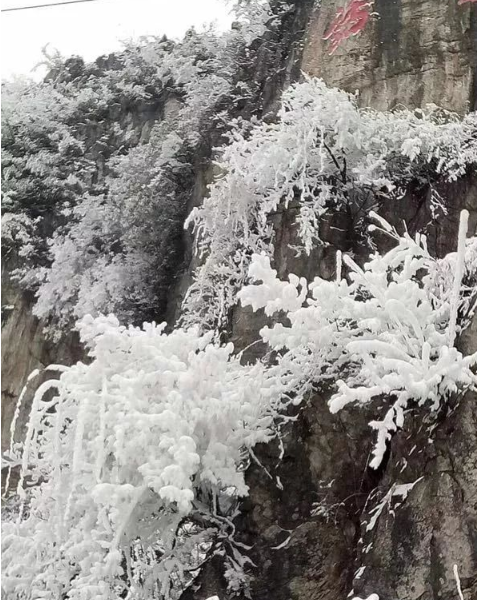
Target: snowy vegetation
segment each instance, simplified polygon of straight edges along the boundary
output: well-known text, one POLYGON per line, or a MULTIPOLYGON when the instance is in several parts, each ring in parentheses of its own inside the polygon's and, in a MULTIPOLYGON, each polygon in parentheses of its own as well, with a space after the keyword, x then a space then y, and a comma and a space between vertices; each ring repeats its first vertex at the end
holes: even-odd
POLYGON ((127 589, 131 598, 168 596, 188 582, 189 570, 195 571, 193 553, 202 554, 217 541, 219 528, 230 528, 228 511, 235 509, 236 498, 247 494, 243 468, 248 449, 275 436, 281 396, 279 384, 261 364, 243 367, 231 344, 221 347, 212 342, 212 334, 200 335, 197 330, 177 330, 167 336, 163 326, 145 325, 143 329, 121 327, 113 316, 106 318, 84 318, 79 324, 82 340, 90 347, 91 364, 79 363, 64 372, 59 381, 48 382, 37 390, 23 452, 23 474, 41 485, 32 489, 27 518, 23 519, 25 496, 22 479, 18 485, 22 500, 17 523, 5 524, 3 532, 5 571, 3 585, 8 597, 114 598, 127 589), (191 515, 211 528, 187 527, 187 517, 191 515), (54 384, 58 392, 52 400, 42 394, 54 384))
POLYGON ((223 347, 213 342, 213 332, 203 335, 197 328, 164 333, 164 326, 146 325, 141 329, 121 326, 115 317, 84 318, 79 324, 82 339, 88 347, 92 361, 65 369, 59 380, 49 380, 36 391, 21 460, 22 473, 18 488, 20 504, 16 521, 3 524, 4 588, 11 598, 115 598, 124 593, 128 598, 175 597, 192 581, 201 562, 218 549, 228 553, 230 589, 244 583, 244 550, 233 538, 233 521, 239 497, 248 494, 243 472, 256 444, 279 435, 286 405, 303 401, 312 387, 338 379, 329 407, 334 413, 351 403, 376 405, 377 419, 369 424, 379 432, 372 466, 378 467, 391 434, 404 426, 404 415, 415 403, 436 411, 452 393, 461 393, 477 383, 471 370, 477 355, 464 356, 454 347, 457 313, 462 324, 475 299, 477 272, 476 238, 465 241, 467 214, 463 212, 458 252, 438 261, 428 253, 424 236, 401 236, 380 218, 375 216, 383 231, 394 239, 396 246, 382 256, 377 252, 361 270, 349 257, 342 257, 349 277, 342 277, 339 254, 336 281, 314 280, 311 284, 290 274, 288 283, 278 280, 267 256, 253 256, 249 276, 259 284, 246 286, 239 294, 241 301, 271 315, 285 311, 288 325, 278 324, 260 331, 262 337, 279 356, 275 361, 244 365, 230 343, 223 347), (53 398, 46 394, 53 386, 57 391, 53 398))
POLYGON ((211 127, 219 134, 228 127, 229 111, 255 91, 253 81, 241 81, 238 73, 245 70, 254 56, 250 46, 275 21, 267 2, 238 4, 237 21, 231 33, 219 34, 212 29, 199 33, 191 29, 182 42, 151 38, 127 47, 122 54, 85 66, 80 59, 50 59, 51 74, 43 84, 21 81, 3 84, 3 124, 2 183, 5 242, 23 261, 15 276, 37 293, 36 314, 64 326, 85 315, 115 312, 125 323, 153 317, 163 304, 170 273, 177 268, 185 212, 194 186, 194 162, 211 127))
POLYGON ((477 354, 464 357, 454 346, 456 334, 456 315, 464 324, 469 311, 469 293, 475 304, 477 280, 477 237, 465 242, 468 214, 465 210, 462 217, 459 253, 438 261, 428 253, 425 236, 418 234, 414 240, 407 233, 402 237, 382 219, 376 216, 382 231, 394 239, 398 244, 384 256, 377 253, 361 268, 347 254, 342 257, 349 277, 342 277, 341 257, 338 253, 337 276, 335 282, 316 278, 310 284, 290 274, 288 282, 280 281, 267 256, 254 254, 249 271, 251 279, 262 283, 244 288, 238 293, 242 303, 256 310, 263 308, 269 317, 282 310, 287 316, 286 324, 278 323, 261 331, 262 338, 276 351, 282 353, 278 359, 282 376, 292 378, 298 401, 309 391, 309 387, 325 382, 336 388, 329 402, 330 410, 335 413, 350 404, 365 406, 372 402, 383 405, 382 418, 370 422, 371 427, 377 431, 377 441, 370 466, 375 469, 380 465, 390 439, 395 432, 404 427, 404 415, 415 405, 428 405, 429 410, 437 412, 450 395, 474 387, 477 379, 470 368, 477 363, 477 354), (469 284, 462 286, 463 276, 469 284))
MULTIPOLYGON (((236 75, 271 16, 267 3, 240 3, 240 24, 227 35, 190 33, 181 44, 158 40, 128 48, 116 66, 95 72, 92 66, 57 63, 45 84, 8 84, 6 92, 4 174, 6 249, 25 260, 16 277, 37 292, 36 314, 64 327, 75 319, 89 359, 67 368, 54 366, 60 377, 41 384, 35 394, 23 445, 12 444, 7 457, 11 469, 20 464, 20 479, 3 528, 3 590, 9 600, 54 600, 176 599, 193 582, 206 559, 221 554, 230 592, 247 591, 247 548, 234 537, 239 500, 248 494, 246 471, 257 444, 280 439, 292 406, 304 405, 313 390, 328 390, 330 412, 365 407, 373 416, 369 424, 377 433, 371 468, 379 467, 393 435, 420 409, 433 416, 454 396, 475 386, 477 355, 464 356, 455 345, 475 309, 477 282, 477 238, 467 237, 468 213, 463 210, 456 251, 438 259, 428 248, 425 235, 394 228, 378 214, 382 207, 397 200, 416 182, 427 185, 434 215, 446 210, 446 199, 437 195, 437 181, 454 182, 477 165, 477 115, 460 118, 433 107, 418 111, 399 110, 383 113, 358 108, 355 97, 310 78, 287 89, 275 122, 239 119, 230 124, 232 108, 254 91, 236 75), (369 260, 361 267, 351 253, 337 251, 335 279, 309 281, 292 274, 283 282, 272 267, 274 246, 273 213, 293 207, 297 211, 298 251, 308 254, 323 241, 320 228, 325 213, 351 209, 356 229, 369 249, 369 260), (190 212, 186 225, 194 228, 198 263, 179 325, 167 333, 165 324, 134 326, 157 308, 167 271, 175 266, 170 240, 180 235, 189 204, 195 157, 211 129, 229 141, 216 150, 216 176, 202 205, 190 212), (259 332, 270 352, 252 365, 229 343, 222 343, 231 308, 240 303, 273 318, 274 324, 259 332), (118 98, 163 112, 141 139, 126 106, 118 105, 118 98), (125 119, 112 127, 114 110, 125 119)), ((14 432, 23 399, 21 394, 12 428, 14 432)))
MULTIPOLYGON (((320 241, 319 220, 325 211, 362 206, 356 225, 364 231, 363 219, 369 209, 399 198, 413 181, 434 185, 436 178, 458 179, 476 159, 473 141, 477 127, 474 113, 462 119, 435 107, 413 112, 405 110, 383 113, 357 108, 356 98, 313 79, 293 86, 283 95, 282 106, 275 123, 231 119, 238 105, 258 96, 257 84, 245 77, 253 59, 253 42, 276 21, 265 3, 240 4, 238 25, 228 34, 190 32, 181 43, 155 39, 128 47, 122 55, 109 58, 103 65, 53 60, 50 78, 44 83, 17 82, 4 85, 2 180, 5 241, 22 260, 16 276, 37 294, 36 315, 64 325, 88 314, 114 313, 125 323, 155 318, 164 305, 171 274, 179 269, 183 225, 194 187, 196 171, 195 158, 214 131, 214 140, 230 142, 217 150, 217 171, 222 174, 210 188, 208 200, 189 215, 188 222, 195 230, 199 254, 204 258, 184 307, 183 322, 212 328, 224 325, 237 292, 244 283, 251 254, 273 249, 273 231, 269 217, 280 207, 298 206, 299 251, 309 252, 320 241), (149 114, 145 121, 134 122, 133 111, 149 114)), ((442 206, 436 193, 436 211, 442 206)))
POLYGON ((326 211, 360 207, 355 227, 364 231, 363 220, 370 209, 401 198, 411 181, 426 181, 431 187, 437 174, 451 181, 463 175, 477 160, 476 138, 477 118, 474 112, 460 121, 456 116, 431 106, 425 111, 399 110, 387 113, 358 108, 355 98, 342 91, 329 88, 318 78, 294 85, 285 92, 276 123, 258 123, 249 131, 235 130, 231 136, 231 143, 223 149, 218 164, 223 175, 211 187, 209 197, 187 219, 195 228, 199 253, 204 255, 204 261, 189 292, 183 321, 223 325, 237 292, 245 282, 248 266, 253 253, 273 253, 273 229, 269 216, 281 208, 298 205, 297 227, 301 244, 297 250, 310 253, 313 245, 320 242, 319 219, 326 211))

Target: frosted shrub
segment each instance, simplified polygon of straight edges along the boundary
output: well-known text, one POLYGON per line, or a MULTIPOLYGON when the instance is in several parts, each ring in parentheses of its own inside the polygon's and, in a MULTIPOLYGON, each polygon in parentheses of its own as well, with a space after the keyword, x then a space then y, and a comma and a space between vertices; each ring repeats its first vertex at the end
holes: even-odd
MULTIPOLYGON (((167 335, 162 325, 146 324, 141 328, 120 326, 116 317, 85 317, 79 324, 82 341, 88 346, 91 362, 67 368, 51 367, 61 372, 59 380, 46 380, 35 393, 22 455, 15 520, 3 523, 3 587, 9 598, 34 600, 38 597, 105 600, 127 594, 127 598, 175 598, 194 579, 202 563, 216 551, 226 552, 225 565, 231 591, 248 584, 247 559, 233 533, 237 499, 249 493, 243 475, 253 447, 279 434, 289 402, 300 403, 314 386, 333 385, 330 407, 332 413, 354 404, 376 410, 370 426, 379 432, 371 467, 379 467, 391 435, 404 425, 405 415, 417 404, 435 413, 451 394, 461 393, 477 383, 473 370, 477 355, 463 356, 454 343, 474 305, 477 273, 476 238, 465 241, 468 214, 463 212, 457 252, 438 260, 429 253, 424 235, 400 235, 376 214, 379 230, 394 239, 396 246, 386 254, 375 253, 362 269, 348 256, 338 256, 336 280, 315 279, 312 283, 290 274, 288 281, 279 280, 266 255, 253 255, 248 276, 258 284, 246 286, 238 295, 242 303, 272 316, 281 311, 288 318, 260 332, 277 358, 244 366, 230 343, 223 347, 214 341, 214 331, 202 335, 197 328, 177 329, 167 335)), ((12 464, 19 463, 13 445, 9 454, 12 464)))
POLYGON ((20 247, 19 252, 22 257, 28 258, 36 250, 35 243, 35 227, 38 219, 33 219, 24 213, 18 213, 18 214, 6 212, 2 217, 1 222, 1 227, 3 248, 5 252, 14 251, 18 244, 20 247))
POLYGON ((195 154, 211 130, 227 128, 230 116, 216 107, 221 103, 231 109, 251 92, 249 83, 239 81, 239 74, 254 60, 250 47, 273 19, 268 2, 237 3, 237 24, 230 32, 220 33, 210 27, 199 33, 191 29, 180 43, 152 37, 126 46, 123 52, 93 64, 84 64, 81 59, 51 59, 49 79, 42 83, 6 83, 3 89, 4 107, 2 117, 4 210, 8 211, 7 222, 29 219, 28 242, 22 230, 14 238, 20 256, 28 259, 16 273, 24 286, 37 292, 36 315, 63 326, 84 315, 114 312, 124 322, 139 322, 164 315, 168 285, 179 268, 182 230, 186 207, 193 187, 195 154), (134 121, 145 112, 150 112, 148 127, 134 121))
POLYGON ((334 413, 351 404, 384 406, 384 416, 369 423, 378 433, 371 466, 377 468, 381 462, 388 442, 394 432, 403 427, 405 413, 415 405, 426 406, 435 413, 451 394, 463 391, 477 384, 477 378, 470 368, 477 363, 477 353, 466 357, 453 345, 459 329, 457 314, 463 317, 476 297, 477 262, 475 258, 475 238, 465 242, 468 213, 464 210, 460 227, 458 253, 439 261, 428 253, 425 236, 417 234, 414 240, 407 234, 400 236, 382 219, 376 216, 384 232, 396 240, 396 247, 383 255, 375 253, 362 269, 348 256, 343 256, 343 261, 348 270, 348 277, 342 277, 340 256, 335 282, 316 278, 311 284, 291 274, 288 282, 279 281, 266 255, 254 255, 249 271, 251 280, 262 283, 245 287, 239 294, 242 304, 264 309, 268 316, 282 310, 288 318, 286 324, 279 323, 261 330, 262 339, 279 353, 278 364, 282 375, 296 391, 296 402, 300 401, 311 387, 327 381, 335 390, 329 402, 330 410, 334 413), (472 301, 462 286, 462 277, 473 280, 472 301))
POLYGON ((278 209, 296 203, 299 209, 297 222, 303 250, 309 254, 314 244, 319 243, 319 218, 328 209, 338 209, 350 203, 365 204, 366 198, 383 199, 397 197, 409 182, 429 172, 453 180, 463 175, 469 165, 475 165, 477 156, 474 140, 477 124, 475 113, 461 120, 430 105, 425 111, 399 110, 385 113, 358 108, 355 98, 340 90, 329 88, 320 79, 308 79, 290 87, 284 94, 276 123, 262 123, 236 129, 230 136, 230 144, 223 148, 217 165, 221 174, 210 188, 210 194, 201 207, 194 209, 187 222, 195 227, 199 255, 204 258, 185 304, 184 322, 223 323, 229 307, 235 302, 235 295, 246 280, 247 268, 252 254, 264 252, 271 256, 273 245, 273 231, 268 217, 278 209))
POLYGON ((184 582, 194 563, 194 552, 203 558, 213 538, 204 525, 229 527, 227 506, 233 506, 233 499, 247 494, 243 468, 249 448, 274 436, 282 389, 280 381, 270 376, 263 365, 243 366, 230 345, 220 347, 212 342, 212 334, 201 335, 195 330, 177 330, 167 335, 163 326, 145 325, 142 329, 121 327, 115 317, 84 318, 79 325, 82 339, 90 348, 91 362, 65 369, 59 380, 48 381, 39 388, 34 399, 23 452, 22 475, 17 489, 23 501, 17 523, 4 523, 3 535, 4 589, 9 598, 42 598, 115 599, 125 587, 131 587, 128 598, 168 597, 174 581, 184 582), (188 516, 202 515, 192 541, 183 528, 188 516), (30 490, 31 498, 25 506, 25 478, 39 484, 30 490), (51 388, 58 388, 53 400, 45 394, 51 388))
POLYGON ((66 229, 58 230, 50 241, 51 266, 37 270, 38 300, 34 308, 35 314, 43 318, 53 315, 57 323, 64 324, 88 314, 97 315, 104 311, 114 312, 123 322, 137 322, 139 318, 149 316, 157 306, 164 302, 164 281, 170 271, 178 263, 174 242, 181 234, 187 196, 186 188, 191 182, 190 153, 180 137, 161 123, 153 128, 149 143, 133 148, 126 156, 111 161, 111 175, 108 181, 109 193, 101 197, 88 195, 76 206, 63 211, 68 223, 66 229))
POLYGON ((46 215, 53 212, 56 205, 75 201, 84 190, 85 182, 91 177, 92 163, 85 156, 84 143, 76 138, 66 122, 74 117, 76 105, 72 100, 48 84, 35 84, 22 80, 2 85, 2 212, 5 216, 4 224, 23 221, 29 223, 29 233, 27 241, 21 232, 11 237, 12 230, 6 231, 9 244, 17 249, 24 258, 41 253, 45 245, 39 234, 40 226, 46 215))

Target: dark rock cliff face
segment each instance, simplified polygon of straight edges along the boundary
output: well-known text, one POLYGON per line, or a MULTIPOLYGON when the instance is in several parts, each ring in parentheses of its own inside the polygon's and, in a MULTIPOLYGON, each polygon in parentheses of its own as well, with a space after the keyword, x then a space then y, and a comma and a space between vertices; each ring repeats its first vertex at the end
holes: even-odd
MULTIPOLYGON (((31 313, 34 299, 31 295, 20 290, 16 284, 10 280, 8 269, 5 260, 2 269, 2 304, 5 315, 2 315, 2 368, 2 452, 8 448, 10 441, 10 426, 14 413, 17 400, 28 377, 36 369, 41 370, 53 363, 60 363, 71 364, 82 358, 83 352, 74 333, 64 335, 60 343, 49 340, 45 337, 43 330, 44 324, 31 313)), ((17 440, 22 428, 28 417, 28 408, 32 398, 31 393, 25 397, 24 409, 20 416, 20 425, 17 440)), ((37 379, 35 385, 39 383, 37 379)))
MULTIPOLYGON (((250 554, 256 566, 253 570, 252 598, 260 600, 340 600, 352 590, 363 599, 376 592, 381 600, 451 600, 457 596, 453 567, 457 565, 465 600, 476 598, 477 564, 477 465, 475 392, 452 401, 446 415, 442 415, 433 423, 427 422, 424 412, 415 411, 405 430, 396 434, 382 468, 376 471, 368 467, 373 443, 366 412, 344 411, 337 415, 329 414, 326 395, 314 395, 299 414, 297 422, 287 431, 281 460, 279 449, 270 445, 257 451, 261 463, 271 475, 272 480, 261 466, 251 464, 247 481, 251 496, 244 502, 238 528, 243 542, 251 546, 250 554), (412 483, 421 478, 399 508, 393 499, 389 500, 372 530, 366 531, 374 510, 394 486, 412 483)), ((306 260, 297 259, 288 249, 294 242, 293 215, 282 215, 277 224, 278 247, 275 260, 280 272, 329 278, 334 274, 333 249, 343 249, 348 240, 327 229, 329 245, 306 260)), ((427 236, 431 247, 439 256, 455 249, 458 211, 466 207, 471 215, 470 231, 477 231, 477 194, 474 180, 470 178, 455 186, 450 196, 453 202, 451 215, 434 226, 427 236)), ((234 315, 234 340, 237 346, 244 347, 256 340, 264 318, 239 308, 234 315)), ((389 211, 385 218, 397 225, 402 218, 411 223, 410 232, 421 229, 430 219, 425 206, 416 217, 415 199, 409 197, 389 211)), ((205 599, 212 592, 228 599, 224 581, 220 585, 220 566, 212 564, 205 575, 206 587, 194 591, 190 598, 205 599)), ((475 352, 477 323, 475 319, 459 343, 466 352, 475 352)), ((253 355, 261 354, 258 343, 253 355)), ((353 246, 358 256, 363 249, 353 246)))
MULTIPOLYGON (((381 600, 430 600, 455 598, 456 590, 453 567, 458 565, 465 600, 474 599, 477 570, 476 425, 475 394, 470 393, 452 403, 446 416, 432 424, 434 431, 430 437, 424 413, 417 412, 411 417, 410 426, 393 438, 389 454, 382 469, 375 471, 368 467, 372 441, 365 413, 345 412, 338 416, 329 414, 325 397, 317 395, 311 398, 285 439, 284 457, 279 461, 277 448, 265 447, 259 454, 260 461, 281 483, 282 489, 257 466, 252 466, 248 481, 251 493, 244 505, 243 540, 253 546, 251 553, 257 568, 252 590, 252 598, 335 600, 345 598, 352 588, 361 598, 377 592, 381 600), (420 478, 405 503, 393 512, 393 500, 388 503, 372 531, 366 529, 374 509, 394 485, 413 483, 420 478), (326 507, 316 514, 313 509, 320 501, 326 507)), ((440 251, 454 244, 457 229, 455 220, 449 219, 439 224, 434 238, 440 251)), ((456 205, 466 206, 472 211, 474 232, 477 218, 475 189, 470 183, 468 189, 455 197, 456 205)), ((477 318, 460 341, 465 351, 475 351, 477 318)), ((324 256, 314 264, 321 276, 330 277, 333 267, 324 256)), ((247 315, 242 315, 236 325, 251 342, 250 329, 258 330, 256 321, 247 328, 247 315)), ((309 265, 295 266, 292 271, 305 273, 309 265)), ((395 217, 403 216, 403 212, 396 210, 395 217)))
POLYGON ((333 54, 329 55, 329 44, 323 38, 331 23, 338 8, 344 4, 341 0, 330 0, 321 2, 321 8, 315 12, 308 30, 302 65, 303 70, 308 74, 323 77, 328 83, 352 92, 359 90, 362 105, 385 110, 402 104, 410 108, 432 103, 457 112, 464 113, 475 105, 475 71, 477 52, 477 28, 475 7, 470 3, 460 5, 455 0, 376 0, 372 9, 376 14, 359 34, 344 41, 333 54))
MULTIPOLYGON (((375 592, 381 600, 455 600, 458 596, 453 569, 457 564, 464 600, 477 599, 477 395, 469 393, 465 398, 456 398, 445 417, 435 422, 431 441, 421 413, 415 412, 407 429, 395 436, 383 468, 376 472, 368 468, 372 439, 365 413, 346 412, 331 416, 324 396, 316 395, 297 413, 297 421, 287 430, 283 458, 273 445, 257 449, 257 455, 273 477, 253 463, 247 476, 250 492, 237 523, 238 539, 251 546, 250 555, 253 561, 251 592, 253 600, 343 600, 351 590, 363 598, 375 592), (371 512, 394 484, 411 484, 421 477, 404 503, 393 512, 386 506, 372 531, 367 531, 371 512), (318 502, 327 510, 315 511, 318 502)), ((431 102, 461 113, 476 107, 477 7, 472 3, 458 5, 456 0, 376 0, 373 10, 377 13, 360 33, 343 41, 332 55, 323 38, 343 0, 322 0, 322 6, 313 10, 314 1, 295 1, 279 32, 281 39, 265 39, 258 48, 256 65, 249 75, 261 84, 256 106, 242 106, 243 114, 273 114, 282 88, 300 77, 300 70, 350 91, 360 90, 360 104, 383 110, 404 104, 410 109, 431 102)), ((79 348, 72 342, 50 350, 41 333, 41 325, 32 317, 28 298, 12 290, 13 313, 4 330, 6 397, 3 421, 7 432, 14 397, 18 395, 28 373, 40 363, 77 360, 79 348)), ((334 269, 334 248, 352 250, 360 257, 366 253, 357 240, 323 223, 323 236, 330 246, 316 249, 309 258, 296 258, 290 248, 295 235, 293 210, 274 216, 277 239, 275 260, 280 276, 293 272, 298 275, 332 277, 334 269)), ((429 232, 429 241, 439 255, 456 248, 457 214, 464 206, 471 212, 470 233, 477 231, 477 181, 470 177, 445 191, 450 199, 449 216, 440 220, 429 232)), ((412 232, 429 223, 429 205, 424 194, 407 196, 384 215, 393 223, 406 219, 412 232)), ((197 585, 183 596, 189 600, 204 600, 215 593, 223 600, 228 599, 220 556, 207 563, 197 585)), ((264 318, 239 307, 231 317, 231 338, 240 350, 256 340, 264 318)), ((171 322, 177 318, 180 303, 189 283, 192 263, 190 236, 184 232, 182 267, 173 280, 167 313, 171 322)), ((190 207, 201 202, 211 177, 210 144, 197 166, 190 207)), ((468 352, 477 350, 477 318, 459 342, 468 352)), ((251 361, 264 350, 257 344, 246 355, 251 361)), ((346 220, 345 214, 333 217, 346 220)))
MULTIPOLYGON (((239 529, 255 564, 251 589, 252 598, 260 600, 340 600, 352 591, 363 599, 376 592, 381 600, 450 600, 458 597, 454 569, 457 564, 464 600, 477 598, 477 406, 472 392, 452 403, 447 416, 435 422, 431 438, 422 414, 416 411, 409 429, 395 436, 383 468, 376 472, 368 468, 371 440, 365 414, 343 412, 340 416, 330 415, 324 397, 313 396, 286 437, 284 455, 280 461, 277 447, 260 448, 259 459, 274 478, 270 479, 262 468, 253 464, 249 471, 250 496, 244 503, 239 529), (393 510, 394 500, 389 501, 373 529, 367 532, 373 510, 394 485, 413 483, 420 478, 404 503, 393 510), (330 508, 316 515, 314 508, 320 501, 330 508)), ((360 105, 386 110, 401 105, 413 109, 431 102, 461 113, 475 108, 476 7, 450 1, 402 0, 375 2, 376 16, 359 35, 343 41, 333 55, 323 38, 342 2, 331 0, 315 10, 307 28, 301 68, 307 74, 321 77, 328 83, 352 92, 359 90, 360 105)), ((324 236, 331 248, 316 249, 307 259, 297 259, 290 249, 294 239, 293 210, 275 217, 276 241, 275 265, 281 277, 291 272, 305 277, 332 277, 334 248, 352 250, 361 257, 364 250, 350 235, 344 239, 324 224, 324 236)), ((477 182, 473 176, 444 190, 449 201, 449 216, 428 230, 428 239, 438 256, 455 249, 458 213, 464 206, 471 213, 470 233, 477 231, 477 182)), ((426 227, 430 220, 429 205, 425 193, 409 195, 383 212, 386 219, 397 224, 404 219, 412 232, 426 227)), ((256 341, 265 319, 239 307, 234 311, 232 340, 241 349, 256 341)), ((213 593, 228 599, 217 561, 208 566, 201 585, 187 597, 201 600, 213 593)), ((477 318, 462 337, 461 346, 471 352, 477 347, 477 318)), ((263 351, 259 343, 247 355, 251 360, 263 351)))

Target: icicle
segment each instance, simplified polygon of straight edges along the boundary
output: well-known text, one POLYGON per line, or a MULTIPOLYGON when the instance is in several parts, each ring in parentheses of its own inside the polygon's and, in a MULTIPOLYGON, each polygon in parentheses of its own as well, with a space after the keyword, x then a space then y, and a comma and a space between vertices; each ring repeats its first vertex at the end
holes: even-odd
POLYGON ((99 427, 98 440, 99 446, 97 456, 95 463, 95 479, 99 484, 101 481, 101 474, 104 462, 105 446, 104 448, 105 442, 104 438, 105 434, 105 417, 106 399, 108 391, 106 376, 103 376, 101 398, 100 396, 99 421, 99 427))
POLYGON ((55 509, 57 520, 57 525, 56 532, 58 543, 58 561, 59 559, 61 546, 59 541, 63 538, 64 532, 64 524, 60 501, 62 493, 62 475, 61 468, 62 464, 61 441, 61 433, 64 422, 63 420, 62 409, 63 406, 61 401, 59 401, 57 406, 55 419, 53 445, 54 451, 54 459, 55 463, 54 467, 55 489, 55 509))
MULTIPOLYGON (((36 369, 30 373, 24 386, 19 396, 17 401, 13 418, 10 427, 10 444, 9 449, 10 455, 13 454, 14 444, 14 438, 16 430, 16 424, 20 414, 21 408, 26 392, 28 388, 28 384, 40 373, 39 369, 36 369)), ((11 468, 9 465, 6 479, 5 486, 4 496, 6 496, 8 491, 11 475, 11 468)))
POLYGON ((18 518, 18 522, 22 521, 25 501, 25 492, 23 488, 25 477, 28 467, 30 449, 37 423, 38 409, 39 403, 46 392, 55 387, 58 388, 59 384, 59 380, 48 380, 39 386, 35 393, 32 404, 26 437, 23 451, 20 477, 17 488, 17 492, 21 498, 21 504, 18 518))
POLYGON ((321 133, 319 150, 320 156, 320 171, 323 172, 324 170, 324 160, 325 152, 324 148, 325 144, 324 138, 325 134, 323 125, 322 127, 321 125, 320 130, 321 133))
POLYGON ((464 597, 462 591, 460 579, 458 572, 458 569, 457 564, 454 564, 453 569, 453 571, 456 582, 457 589, 459 597, 460 600, 464 600, 464 597))
POLYGON ((89 405, 89 400, 87 396, 81 401, 77 415, 76 427, 74 441, 72 465, 71 485, 65 509, 64 518, 65 523, 68 520, 71 508, 73 494, 76 487, 78 475, 81 467, 82 451, 82 444, 88 405, 89 405))
POLYGON ((429 367, 430 353, 431 349, 430 345, 428 341, 425 341, 422 346, 422 363, 423 371, 426 375, 428 373, 429 367))
MULTIPOLYGON (((10 455, 13 454, 14 446, 14 440, 17 422, 20 415, 22 404, 30 383, 41 373, 40 369, 34 369, 29 375, 23 388, 22 389, 17 401, 12 421, 10 425, 10 440, 9 451, 10 455)), ((66 372, 69 368, 62 365, 50 364, 42 372, 51 371, 66 372)), ((12 468, 9 465, 8 469, 5 484, 4 496, 6 496, 9 488, 12 468)))
POLYGON ((369 216, 373 219, 378 222, 384 231, 392 234, 396 234, 392 227, 384 218, 380 216, 374 211, 370 211, 369 216))
POLYGON ((61 373, 67 372, 70 368, 70 367, 64 365, 56 364, 51 364, 44 368, 44 372, 51 371, 55 371, 61 373))
POLYGON ((449 346, 452 347, 454 345, 456 334, 457 315, 459 307, 460 292, 465 263, 465 246, 468 227, 468 222, 469 214, 467 210, 461 211, 458 238, 457 257, 456 261, 454 282, 451 299, 449 329, 449 346))
POLYGON ((336 279, 338 282, 341 281, 342 277, 342 253, 339 249, 336 254, 336 279))

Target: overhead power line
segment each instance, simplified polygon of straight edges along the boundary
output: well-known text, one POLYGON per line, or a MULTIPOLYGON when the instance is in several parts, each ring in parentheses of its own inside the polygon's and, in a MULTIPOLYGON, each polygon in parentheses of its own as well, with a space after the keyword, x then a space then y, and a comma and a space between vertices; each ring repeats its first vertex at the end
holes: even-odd
POLYGON ((68 0, 63 2, 55 3, 45 4, 25 6, 17 7, 13 7, 1 10, 1 12, 7 12, 24 10, 51 7, 66 5, 76 4, 88 2, 93 2, 98 0, 68 0))

